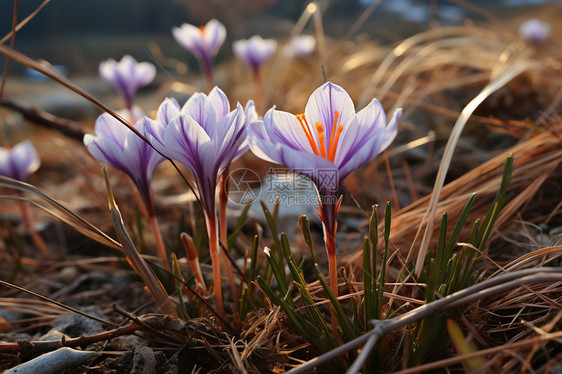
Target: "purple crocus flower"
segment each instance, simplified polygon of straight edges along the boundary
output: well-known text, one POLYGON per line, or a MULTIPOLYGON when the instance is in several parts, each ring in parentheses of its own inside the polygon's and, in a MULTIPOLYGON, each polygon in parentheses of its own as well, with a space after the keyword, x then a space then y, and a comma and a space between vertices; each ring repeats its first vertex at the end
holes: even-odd
MULTIPOLYGON (((130 176, 140 192, 148 212, 152 216, 154 212, 150 185, 153 173, 156 167, 166 159, 160 155, 147 143, 108 113, 103 113, 95 122, 95 135, 89 134, 84 135, 84 143, 93 157, 99 161, 106 163, 120 170, 130 176)), ((153 127, 153 120, 143 117, 137 121, 135 128, 145 137, 147 129, 153 127)))
POLYGON ((273 55, 277 47, 277 42, 273 39, 264 39, 260 36, 256 35, 246 40, 238 40, 233 43, 233 50, 237 58, 249 66, 255 71, 259 69, 259 67, 273 55))
POLYGON ((311 55, 314 51, 316 47, 316 38, 311 35, 298 35, 291 39, 289 43, 283 48, 283 51, 287 57, 292 58, 300 58, 305 57, 311 55))
MULTIPOLYGON (((88 134, 84 135, 84 143, 93 157, 99 161, 109 164, 127 174, 132 179, 140 193, 147 211, 156 242, 156 249, 166 270, 171 271, 162 237, 158 225, 152 198, 151 181, 155 168, 166 159, 159 154, 144 140, 108 113, 104 113, 96 119, 95 130, 95 135, 88 134)), ((148 129, 155 127, 155 121, 143 116, 135 123, 135 129, 146 138, 148 129)))
POLYGON ((160 105, 157 115, 156 126, 149 129, 149 138, 154 147, 165 155, 186 165, 194 175, 204 207, 209 213, 214 211, 213 203, 217 178, 220 173, 236 156, 240 155, 239 150, 245 139, 245 117, 244 110, 239 103, 232 112, 226 95, 216 86, 208 96, 202 93, 195 93, 181 108, 175 99, 167 99, 160 105))
POLYGON ((542 43, 550 34, 551 28, 549 24, 541 21, 537 19, 530 19, 521 24, 519 29, 519 33, 522 38, 531 43, 538 44, 542 43))
POLYGON ((126 101, 126 107, 130 110, 133 104, 133 98, 136 92, 139 88, 148 84, 153 80, 156 74, 156 70, 153 64, 146 62, 137 62, 132 56, 124 55, 120 62, 110 59, 100 63, 99 70, 101 76, 116 89, 117 89, 126 101))
POLYGON ((156 126, 149 130, 149 138, 154 147, 168 157, 178 161, 188 167, 194 176, 200 200, 202 204, 206 219, 209 238, 209 246, 213 270, 215 295, 218 312, 223 312, 216 204, 216 191, 219 176, 237 154, 245 139, 245 115, 242 106, 238 103, 235 109, 231 111, 227 97, 219 88, 215 87, 211 91, 208 96, 202 93, 194 94, 181 108, 175 99, 166 99, 159 108, 157 116, 156 126))
MULTIPOLYGON (((25 181, 29 175, 38 169, 40 165, 40 159, 34 147, 31 142, 26 140, 17 144, 13 147, 0 147, 0 175, 21 181, 25 181)), ((18 200, 24 224, 28 230, 34 243, 43 255, 47 255, 49 251, 48 247, 39 234, 35 229, 32 221, 32 217, 24 200, 18 200)), ((22 190, 15 193, 19 196, 23 196, 22 190)))
POLYGON ((0 147, 0 175, 12 178, 21 181, 25 181, 29 175, 38 169, 40 165, 40 159, 34 147, 31 142, 26 140, 18 144, 11 148, 4 147, 0 147))
POLYGON ((318 213, 323 224, 325 241, 329 258, 330 282, 333 292, 337 294, 336 264, 335 257, 335 235, 337 228, 336 216, 342 199, 336 195, 341 182, 353 171, 373 158, 390 145, 397 133, 397 122, 401 114, 401 108, 395 111, 388 125, 383 108, 377 100, 373 99, 369 105, 357 113, 351 98, 342 87, 329 82, 316 89, 309 99, 304 114, 295 115, 272 108, 266 114, 263 121, 253 121, 248 128, 248 140, 251 151, 262 159, 281 164, 293 171, 309 177, 317 187, 319 195, 319 206, 318 213))
POLYGON ((226 30, 223 24, 215 19, 211 19, 205 26, 197 27, 193 25, 185 23, 178 27, 172 27, 172 33, 176 41, 179 45, 193 54, 198 58, 205 73, 207 81, 211 88, 213 84, 212 69, 212 61, 225 40, 226 36, 226 30))

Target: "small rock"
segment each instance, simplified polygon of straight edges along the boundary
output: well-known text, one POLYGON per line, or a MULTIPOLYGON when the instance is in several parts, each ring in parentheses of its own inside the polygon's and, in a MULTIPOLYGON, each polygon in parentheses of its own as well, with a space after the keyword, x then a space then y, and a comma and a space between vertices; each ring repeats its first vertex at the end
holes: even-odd
POLYGON ((80 273, 77 267, 73 266, 68 266, 63 268, 59 271, 58 276, 59 280, 66 283, 69 283, 75 280, 80 274, 80 273))
MULTIPOLYGON (((76 337, 84 335, 90 335, 105 331, 99 322, 77 314, 66 314, 59 317, 53 321, 53 329, 72 337, 76 337)), ((102 314, 97 307, 91 306, 83 309, 84 312, 98 317, 103 318, 102 314)))
POLYGON ((39 373, 44 374, 54 374, 59 373, 65 370, 73 368, 85 362, 93 359, 101 355, 101 353, 89 351, 81 351, 72 349, 67 347, 64 347, 43 355, 5 371, 4 374, 35 374, 39 373))
POLYGON ((152 349, 148 347, 144 346, 135 346, 134 351, 133 366, 129 374, 150 374, 154 372, 156 365, 156 360, 155 355, 152 349))

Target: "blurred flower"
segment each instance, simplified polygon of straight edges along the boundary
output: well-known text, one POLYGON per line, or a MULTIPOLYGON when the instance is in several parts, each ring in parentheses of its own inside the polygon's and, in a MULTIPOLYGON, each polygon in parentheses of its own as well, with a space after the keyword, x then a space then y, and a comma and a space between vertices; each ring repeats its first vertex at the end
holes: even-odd
POLYGON ((214 84, 212 74, 212 61, 225 40, 226 36, 226 30, 223 24, 212 18, 205 26, 197 27, 193 25, 185 23, 178 27, 172 27, 172 33, 176 41, 179 45, 193 54, 198 58, 205 73, 210 89, 214 84))
MULTIPOLYGON (((40 159, 34 147, 31 142, 26 140, 17 144, 13 148, 5 147, 0 147, 0 175, 21 181, 25 181, 29 175, 38 169, 40 165, 40 159)), ((32 221, 32 217, 24 200, 18 200, 24 224, 28 230, 33 242, 43 255, 47 255, 49 251, 48 247, 39 234, 35 229, 32 221)), ((22 190, 15 193, 20 196, 24 196, 22 190)))
POLYGON ((388 125, 381 104, 375 99, 366 107, 357 113, 350 97, 342 87, 328 82, 314 91, 307 103, 304 114, 295 115, 272 108, 266 113, 263 121, 253 121, 248 128, 248 141, 252 152, 262 159, 281 164, 293 171, 309 177, 317 187, 319 195, 319 216, 323 223, 324 235, 329 258, 331 286, 336 294, 335 232, 337 228, 336 217, 341 200, 337 195, 338 189, 346 176, 363 164, 376 156, 390 145, 397 133, 397 122, 401 114, 401 109, 396 110, 388 125))
POLYGON ((125 99, 127 108, 131 109, 133 102, 133 97, 139 88, 148 84, 153 80, 156 74, 156 70, 153 64, 146 62, 137 62, 132 56, 124 55, 120 62, 111 59, 101 62, 99 68, 100 75, 109 83, 116 88, 125 99))
POLYGON ((25 181, 29 175, 38 169, 40 165, 40 159, 34 147, 31 142, 26 140, 16 145, 12 148, 4 147, 0 147, 0 175, 12 178, 21 181, 25 181))
POLYGON ((245 139, 245 114, 241 105, 237 104, 236 109, 231 111, 227 97, 219 88, 214 87, 208 96, 202 93, 195 93, 181 108, 175 99, 166 99, 159 108, 157 116, 156 126, 149 130, 149 138, 154 147, 168 157, 178 161, 188 167, 194 176, 200 200, 205 214, 209 239, 209 246, 213 270, 214 287, 218 312, 223 313, 222 297, 216 204, 216 193, 219 176, 237 154, 245 139))
POLYGON ((551 28, 549 24, 536 19, 530 19, 521 24, 519 29, 519 33, 522 38, 531 43, 538 44, 542 43, 550 34, 551 28))
MULTIPOLYGON (((0 175, 24 182, 30 174, 37 170, 41 162, 35 149, 29 140, 16 144, 13 148, 5 147, 0 147, 0 175)), ((45 255, 49 253, 49 249, 33 225, 31 215, 24 200, 18 200, 24 224, 37 248, 45 255)), ((15 193, 20 196, 24 196, 22 190, 15 193)))
POLYGON ((205 26, 197 27, 193 25, 185 23, 178 27, 172 27, 172 33, 177 43, 185 49, 192 53, 198 58, 202 59, 210 64, 213 59, 224 42, 226 37, 226 30, 223 24, 212 18, 205 26))
POLYGON ((305 57, 311 55, 314 51, 316 47, 316 40, 314 36, 308 35, 298 35, 291 39, 287 45, 286 44, 283 50, 286 56, 290 58, 298 58, 305 57))
MULTIPOLYGON (((154 214, 150 184, 154 170, 165 158, 160 155, 147 143, 108 113, 104 113, 96 119, 95 130, 95 135, 89 134, 84 135, 84 143, 93 157, 99 161, 106 163, 120 170, 130 176, 140 192, 146 207, 150 215, 154 214)), ((135 128, 145 137, 147 129, 153 127, 153 121, 145 116, 137 121, 135 128)))
POLYGON ((257 35, 256 35, 246 40, 238 40, 233 43, 233 50, 238 59, 251 67, 255 71, 266 61, 273 55, 277 47, 277 42, 273 39, 264 39, 257 35))

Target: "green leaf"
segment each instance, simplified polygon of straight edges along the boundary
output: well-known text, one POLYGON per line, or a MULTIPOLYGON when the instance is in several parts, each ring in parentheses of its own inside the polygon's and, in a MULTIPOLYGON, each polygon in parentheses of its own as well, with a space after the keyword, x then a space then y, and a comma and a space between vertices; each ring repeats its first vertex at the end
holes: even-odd
POLYGON ((247 215, 252 203, 252 201, 249 201, 244 208, 237 222, 237 223, 228 239, 228 247, 226 248, 234 248, 234 244, 238 235, 241 231, 246 219, 247 215))
POLYGON ((257 256, 258 247, 259 239, 255 234, 251 251, 250 262, 250 268, 248 276, 248 285, 244 287, 241 293, 239 307, 239 311, 240 317, 243 321, 248 311, 249 306, 252 302, 252 298, 254 294, 254 282, 253 282, 256 278, 257 256))
POLYGON ((313 249, 313 244, 312 237, 310 229, 310 223, 306 215, 301 215, 300 219, 299 220, 299 225, 301 229, 305 242, 311 254, 311 256, 313 263, 316 263, 316 260, 315 255, 313 249))
POLYGON ((319 268, 317 264, 315 264, 315 269, 319 280, 324 290, 327 294, 335 311, 336 317, 342 329, 344 342, 350 341, 359 336, 359 333, 353 327, 348 317, 346 316, 340 303, 334 295, 330 287, 326 281, 319 268))
POLYGON ((388 201, 385 208, 385 225, 384 238, 385 246, 382 260, 378 291, 377 299, 378 298, 377 304, 378 306, 376 313, 377 318, 380 318, 381 311, 383 303, 383 295, 386 276, 386 265, 390 240, 391 216, 391 203, 388 201))
POLYGON ((279 239, 278 232, 276 226, 275 221, 266 204, 262 201, 260 201, 266 220, 271 231, 274 242, 273 251, 275 253, 278 255, 278 261, 280 265, 280 272, 281 278, 286 284, 286 276, 284 270, 283 255, 281 249, 281 244, 279 239))
POLYGON ((363 239, 363 273, 364 295, 364 327, 366 331, 372 328, 372 326, 368 322, 374 318, 373 313, 373 275, 371 271, 371 260, 370 256, 371 248, 369 244, 369 240, 366 236, 363 239))
MULTIPOLYGON (((466 340, 460 328, 457 323, 450 319, 447 319, 447 330, 455 348, 455 349, 459 355, 465 355, 476 351, 475 345, 471 342, 466 340)), ((477 370, 483 367, 486 363, 483 357, 479 356, 478 357, 468 358, 462 361, 464 366, 470 371, 477 370)))

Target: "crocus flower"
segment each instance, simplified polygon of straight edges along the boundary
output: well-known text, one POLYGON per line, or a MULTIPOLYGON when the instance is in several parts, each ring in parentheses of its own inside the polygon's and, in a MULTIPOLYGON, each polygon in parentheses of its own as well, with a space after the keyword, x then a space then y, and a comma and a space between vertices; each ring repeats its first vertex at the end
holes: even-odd
POLYGON ((233 50, 237 58, 249 66, 255 71, 272 56, 276 49, 278 43, 273 39, 264 39, 257 35, 256 35, 246 40, 238 40, 233 43, 233 50))
POLYGON ((0 147, 0 175, 6 176, 21 181, 25 181, 29 175, 38 169, 40 165, 40 160, 36 151, 31 142, 26 140, 18 144, 11 148, 0 147))
POLYGON ((156 70, 153 64, 146 62, 137 62, 132 56, 124 55, 120 62, 110 59, 100 63, 99 70, 101 76, 116 89, 118 90, 125 100, 127 109, 131 109, 133 104, 133 98, 136 92, 139 88, 148 84, 153 80, 156 74, 156 70))
POLYGON ((542 43, 550 34, 551 28, 549 24, 536 19, 530 19, 521 24, 519 29, 519 33, 522 38, 531 43, 538 44, 542 43))
MULTIPOLYGON (((26 140, 18 144, 11 148, 0 147, 0 175, 21 181, 25 181, 29 175, 38 169, 40 165, 40 159, 34 147, 31 142, 26 140)), ((48 247, 34 227, 29 210, 24 200, 18 200, 24 224, 37 248, 45 255, 49 252, 48 247)), ((22 196, 22 193, 18 190, 17 195, 22 196)))
POLYGON ((206 75, 208 83, 212 86, 212 61, 225 40, 226 36, 226 28, 218 21, 212 18, 205 26, 197 27, 193 25, 185 23, 178 27, 172 27, 172 33, 176 41, 179 45, 193 54, 198 58, 206 75))
POLYGON ((382 105, 374 98, 367 107, 356 113, 352 99, 342 87, 329 82, 316 89, 309 99, 303 114, 295 115, 272 108, 266 114, 263 121, 255 121, 250 124, 248 131, 248 140, 251 151, 262 159, 281 164, 293 171, 309 177, 315 183, 319 196, 319 205, 318 214, 323 223, 324 237, 329 258, 330 284, 333 292, 337 294, 335 249, 336 217, 341 200, 337 195, 341 182, 353 171, 373 158, 390 145, 397 132, 397 122, 401 114, 401 108, 395 111, 388 125, 382 105))
MULTIPOLYGON (((171 270, 168 262, 166 252, 157 221, 152 198, 151 181, 155 168, 166 159, 159 154, 146 142, 108 113, 104 113, 96 119, 95 130, 95 135, 89 134, 84 135, 84 143, 92 156, 99 161, 106 163, 122 171, 131 178, 139 191, 147 211, 156 241, 157 250, 165 268, 171 270)), ((147 129, 154 127, 153 120, 142 116, 135 125, 135 129, 142 135, 146 137, 147 129)))
MULTIPOLYGON (((220 231, 219 236, 226 250, 228 250, 228 239, 227 210, 229 197, 228 194, 230 183, 230 164, 227 164, 219 176, 219 227, 220 231)), ((249 100, 244 108, 245 122, 244 127, 246 128, 253 121, 258 119, 258 115, 255 109, 255 105, 253 101, 249 100)), ((229 261, 225 261, 227 273, 233 294, 237 294, 232 267, 229 261)), ((249 147, 245 136, 244 140, 236 152, 232 160, 232 162, 248 151, 249 147)))
POLYGON ((266 103, 265 100, 265 94, 260 75, 260 66, 271 57, 275 51, 278 43, 272 39, 264 39, 257 35, 245 40, 238 40, 233 43, 233 50, 238 59, 239 59, 250 67, 252 71, 255 96, 261 98, 258 102, 258 108, 260 112, 264 111, 266 103))
POLYGON ((231 111, 227 97, 219 88, 214 87, 208 96, 202 93, 195 94, 180 108, 179 104, 174 99, 166 99, 161 105, 158 110, 156 126, 150 129, 149 138, 154 147, 167 156, 187 166, 193 174, 206 219, 213 272, 215 295, 218 312, 223 312, 216 204, 216 190, 219 176, 237 154, 245 138, 245 117, 243 107, 238 103, 235 109, 231 111))
POLYGON ((289 43, 285 46, 283 50, 286 56, 290 58, 300 58, 305 57, 311 55, 314 51, 316 47, 316 38, 310 35, 303 35, 298 35, 291 39, 289 43))
MULTIPOLYGON (((84 135, 84 143, 93 157, 99 161, 106 163, 120 170, 130 176, 140 192, 146 207, 149 212, 153 211, 150 185, 153 173, 156 167, 166 159, 160 155, 147 143, 108 113, 103 113, 95 122, 95 135, 89 134, 84 135)), ((135 127, 143 136, 148 128, 153 127, 152 120, 147 117, 143 117, 137 121, 135 127)))

